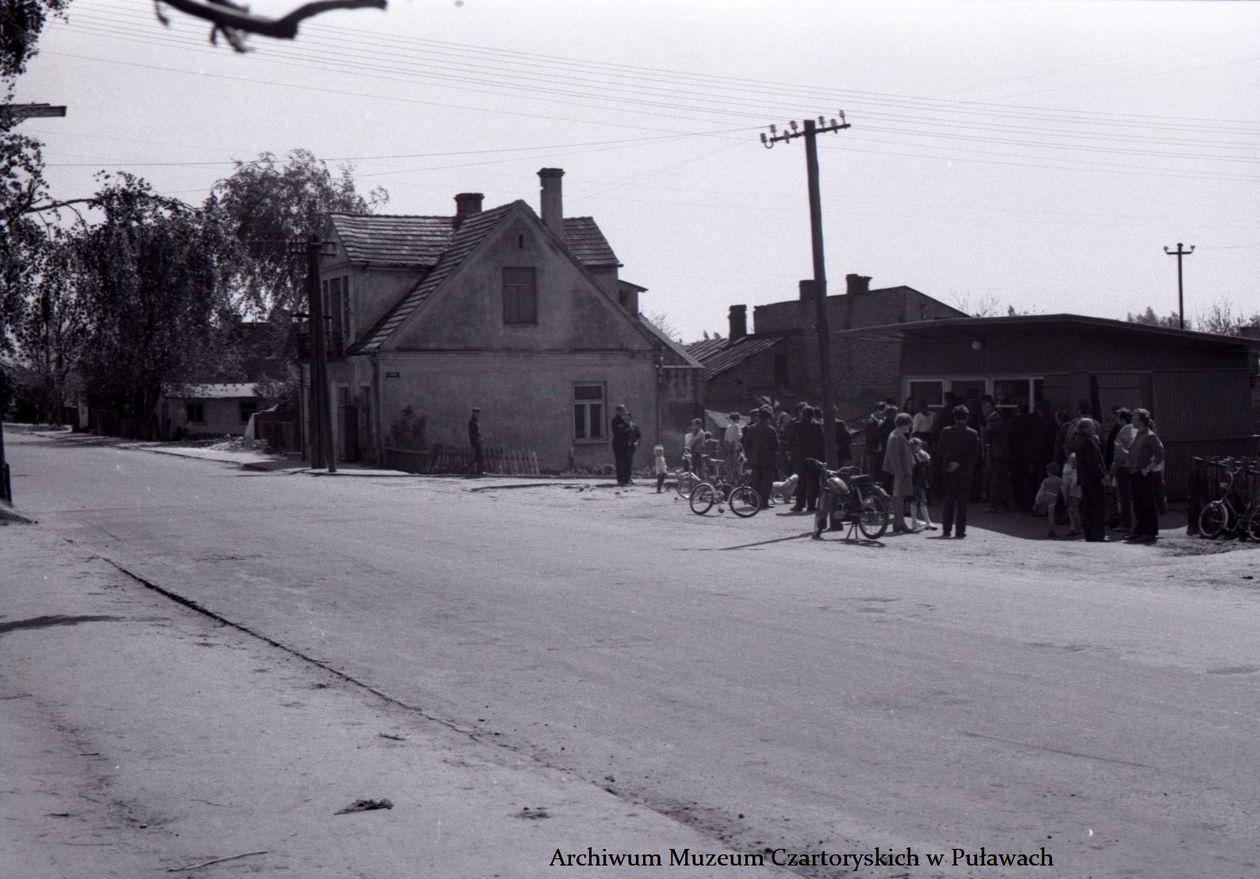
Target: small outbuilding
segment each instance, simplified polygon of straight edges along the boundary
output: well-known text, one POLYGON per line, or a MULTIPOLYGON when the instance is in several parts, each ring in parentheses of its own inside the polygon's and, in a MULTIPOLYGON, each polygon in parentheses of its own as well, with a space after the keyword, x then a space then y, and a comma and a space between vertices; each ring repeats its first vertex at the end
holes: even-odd
POLYGON ((262 407, 263 400, 255 383, 213 383, 176 385, 166 387, 158 404, 159 438, 165 440, 202 436, 221 436, 229 434, 243 434, 251 416, 262 407))

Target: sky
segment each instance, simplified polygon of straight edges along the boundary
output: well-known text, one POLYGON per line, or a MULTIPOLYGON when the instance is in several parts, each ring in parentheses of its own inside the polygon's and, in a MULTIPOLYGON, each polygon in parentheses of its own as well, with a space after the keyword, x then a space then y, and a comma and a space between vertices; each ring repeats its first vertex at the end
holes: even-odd
MULTIPOLYGON (((68 105, 66 118, 29 120, 22 131, 42 138, 52 195, 60 200, 91 195, 98 170, 136 172, 164 193, 196 203, 240 161, 304 147, 334 166, 349 163, 361 190, 384 187, 390 214, 453 214, 456 192, 483 192, 486 208, 521 198, 538 210, 538 168, 563 167, 565 215, 595 217, 622 263, 621 277, 647 288, 640 305, 688 341, 727 329, 728 306, 789 300, 813 273, 803 139, 764 149, 758 137, 769 126, 845 112, 850 128, 818 137, 826 268, 831 293, 842 292, 847 272, 871 276, 873 288, 905 284, 969 312, 984 308, 1120 318, 1151 306, 1164 315, 1177 309, 1177 261, 1163 249, 1195 245, 1184 264, 1187 319, 1221 303, 1249 316, 1260 305, 1260 3, 1202 2, 907 2, 642 0, 390 0, 388 10, 339 11, 305 22, 296 42, 252 38, 248 55, 209 45, 209 26, 168 9, 169 27, 158 21, 151 0, 72 0, 68 21, 48 25, 17 99, 68 105)), ((283 14, 299 0, 254 0, 254 13, 283 14)))

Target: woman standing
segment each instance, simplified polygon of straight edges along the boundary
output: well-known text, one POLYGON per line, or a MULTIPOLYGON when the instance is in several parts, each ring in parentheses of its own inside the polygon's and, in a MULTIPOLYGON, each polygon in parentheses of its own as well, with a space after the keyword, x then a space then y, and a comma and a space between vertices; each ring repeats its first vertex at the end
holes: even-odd
POLYGON ((909 413, 901 412, 895 416, 892 430, 888 437, 881 469, 892 476, 893 533, 912 533, 919 530, 907 525, 904 518, 906 508, 914 494, 913 476, 914 472, 914 456, 908 439, 913 419, 909 413))
POLYGON ((1130 448, 1128 463, 1135 522, 1134 532, 1125 542, 1152 544, 1158 539, 1159 526, 1158 497, 1159 472, 1164 462, 1164 449, 1162 443, 1153 430, 1149 410, 1140 408, 1133 411, 1133 424, 1138 430, 1130 448))

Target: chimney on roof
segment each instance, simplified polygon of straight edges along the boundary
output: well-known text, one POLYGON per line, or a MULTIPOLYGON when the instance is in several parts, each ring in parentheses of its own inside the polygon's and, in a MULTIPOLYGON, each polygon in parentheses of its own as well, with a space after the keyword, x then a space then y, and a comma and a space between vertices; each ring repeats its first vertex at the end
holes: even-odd
POLYGON ((541 182, 540 212, 542 221, 553 233, 562 238, 564 237, 563 220, 562 188, 561 179, 564 173, 563 169, 553 168, 542 168, 537 172, 541 182))
POLYGON ((871 277, 852 273, 846 274, 846 293, 849 295, 855 295, 869 292, 871 277))
POLYGON ((481 212, 484 195, 480 193, 460 193, 455 196, 456 207, 455 222, 456 228, 468 217, 481 212))
POLYGON ((799 280, 799 296, 801 301, 813 301, 815 297, 814 291, 815 285, 812 279, 799 280))
POLYGON ((729 341, 733 342, 746 336, 747 334, 747 305, 730 305, 729 316, 729 341))

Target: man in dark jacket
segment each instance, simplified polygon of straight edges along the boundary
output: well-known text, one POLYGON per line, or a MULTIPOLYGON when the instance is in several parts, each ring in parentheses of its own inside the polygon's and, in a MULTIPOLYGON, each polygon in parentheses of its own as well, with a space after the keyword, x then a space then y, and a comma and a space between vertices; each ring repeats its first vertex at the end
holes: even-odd
POLYGON ((943 462, 944 504, 942 514, 942 536, 948 538, 955 532, 958 538, 965 538, 967 513, 975 465, 980 453, 980 441, 978 432, 966 425, 971 414, 966 406, 960 404, 953 409, 954 424, 942 430, 935 455, 943 462))
MULTIPOLYGON (((752 486, 759 498, 761 509, 768 509, 776 471, 777 454, 780 446, 777 432, 771 422, 772 411, 766 406, 758 410, 758 420, 745 429, 742 440, 748 464, 751 470, 752 486)), ((798 487, 798 498, 801 491, 798 487)))
POLYGON ((612 434, 611 443, 614 455, 616 479, 618 485, 629 485, 631 480, 632 447, 635 441, 634 434, 635 429, 624 405, 618 405, 615 409, 615 414, 611 422, 611 428, 612 434))
POLYGON ((814 511, 817 505, 820 487, 820 474, 816 466, 808 463, 809 459, 822 460, 825 454, 825 436, 822 424, 818 419, 822 411, 807 406, 803 408, 801 420, 795 434, 799 457, 801 461, 796 498, 793 511, 814 511))

